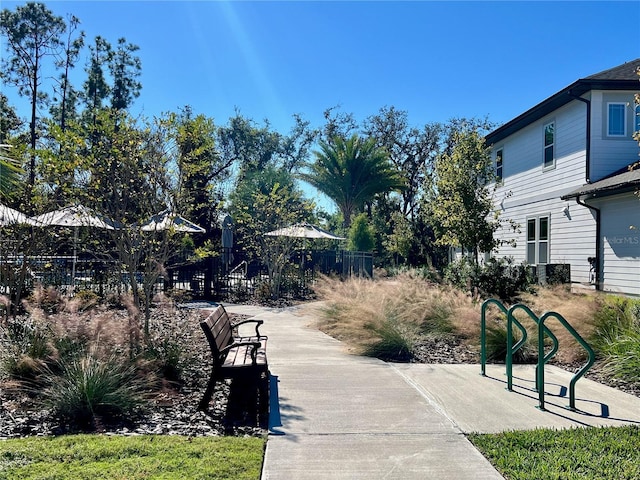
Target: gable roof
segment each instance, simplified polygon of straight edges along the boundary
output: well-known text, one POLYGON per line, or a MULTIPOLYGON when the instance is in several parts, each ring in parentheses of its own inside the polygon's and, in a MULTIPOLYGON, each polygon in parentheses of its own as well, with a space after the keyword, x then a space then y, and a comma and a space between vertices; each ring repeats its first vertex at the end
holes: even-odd
POLYGON ((532 108, 488 134, 485 138, 487 145, 492 145, 568 103, 577 97, 591 90, 640 90, 640 84, 637 70, 640 66, 640 58, 634 60, 576 81, 532 108))
POLYGON ((640 169, 637 164, 633 164, 618 171, 603 179, 593 183, 584 185, 560 197, 564 200, 588 195, 592 197, 600 197, 633 191, 640 188, 640 169))

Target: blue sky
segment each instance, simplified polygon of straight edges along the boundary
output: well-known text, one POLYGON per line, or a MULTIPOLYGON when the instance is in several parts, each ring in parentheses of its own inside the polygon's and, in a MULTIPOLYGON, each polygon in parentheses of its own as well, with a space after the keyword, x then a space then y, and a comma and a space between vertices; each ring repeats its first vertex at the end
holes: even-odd
MULTIPOLYGON (((236 108, 244 115, 259 122, 267 118, 275 129, 285 134, 292 126, 292 114, 300 114, 318 128, 323 122, 322 111, 338 105, 361 121, 385 105, 408 111, 410 124, 417 126, 458 117, 487 117, 498 124, 509 120, 576 80, 640 57, 640 1, 540 2, 322 1, 257 1, 48 1, 46 5, 58 15, 75 14, 80 20, 90 42, 99 34, 115 45, 120 36, 140 46, 143 90, 133 109, 149 117, 190 104, 195 112, 212 117, 218 125, 225 124, 236 108)), ((2 1, 1 7, 12 9, 25 2, 2 1)), ((15 93, 3 86, 10 99, 15 99, 15 93)))

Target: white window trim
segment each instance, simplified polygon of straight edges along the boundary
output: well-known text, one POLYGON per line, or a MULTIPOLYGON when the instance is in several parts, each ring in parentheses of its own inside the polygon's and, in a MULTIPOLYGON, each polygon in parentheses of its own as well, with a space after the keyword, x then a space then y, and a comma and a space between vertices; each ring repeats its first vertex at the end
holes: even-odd
POLYGON ((532 265, 536 265, 540 264, 539 259, 539 245, 541 241, 546 243, 546 250, 547 264, 550 264, 551 220, 551 216, 550 212, 545 214, 535 215, 526 217, 525 240, 526 245, 525 258, 528 263, 532 265), (544 241, 540 239, 540 221, 543 217, 547 219, 547 237, 544 241), (529 239, 528 224, 530 220, 535 220, 535 239, 530 241, 529 239), (531 262, 528 256, 529 244, 534 244, 534 262, 531 262))
POLYGON ((607 116, 606 131, 607 137, 616 138, 622 138, 627 136, 627 102, 607 102, 607 116), (609 133, 610 131, 610 105, 623 105, 623 126, 624 134, 613 134, 609 133))
POLYGON ((557 148, 556 150, 557 138, 556 124, 555 119, 543 124, 542 133, 542 146, 543 144, 542 167, 543 171, 553 170, 556 166, 556 160, 557 148), (553 137, 553 142, 550 146, 553 148, 553 157, 551 165, 545 165, 545 161, 546 157, 545 153, 546 149, 549 145, 545 145, 546 139, 546 127, 552 124, 554 128, 553 137))

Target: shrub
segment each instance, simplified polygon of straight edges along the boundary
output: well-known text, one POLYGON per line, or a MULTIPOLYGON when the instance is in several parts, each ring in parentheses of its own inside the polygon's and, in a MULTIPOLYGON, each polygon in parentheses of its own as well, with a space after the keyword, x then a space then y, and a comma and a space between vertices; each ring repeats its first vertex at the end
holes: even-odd
POLYGON ((151 366, 166 380, 176 382, 182 381, 182 374, 184 370, 195 362, 194 356, 188 346, 192 344, 194 340, 192 337, 194 326, 187 317, 170 310, 164 310, 155 314, 150 320, 150 331, 144 351, 144 358, 151 362, 151 366))
POLYGON ((0 364, 3 371, 11 377, 20 380, 33 380, 37 375, 38 368, 54 353, 53 340, 53 334, 48 324, 31 316, 21 316, 8 319, 6 326, 0 333, 0 364))
POLYGON ((640 382, 640 333, 638 329, 640 325, 640 300, 617 296, 607 295, 603 303, 596 313, 594 318, 595 330, 590 341, 604 358, 605 362, 604 371, 610 375, 621 380, 635 383, 640 382))
POLYGON ((393 318, 389 318, 380 324, 369 324, 365 326, 374 333, 379 338, 363 348, 364 355, 378 358, 387 361, 397 361, 404 362, 408 361, 412 358, 413 342, 415 335, 413 331, 393 318))
POLYGON ((620 336, 624 335, 631 330, 637 329, 640 325, 640 300, 633 300, 629 298, 612 295, 606 295, 601 305, 596 311, 594 318, 595 331, 591 339, 594 346, 599 349, 605 349, 614 342, 620 336))
POLYGON ((47 313, 54 313, 59 311, 64 303, 63 297, 59 290, 52 286, 44 287, 39 283, 35 288, 29 300, 32 305, 41 309, 47 313))
POLYGON ((136 413, 145 403, 144 394, 147 382, 137 377, 135 367, 123 360, 121 356, 113 355, 105 359, 100 358, 91 350, 83 354, 60 360, 54 369, 46 367, 42 369, 42 382, 44 387, 38 391, 40 398, 45 406, 51 409, 54 415, 67 425, 85 430, 99 429, 102 424, 112 420, 124 419, 136 413))
POLYGON ((472 292, 477 291, 484 297, 497 297, 502 300, 508 300, 512 299, 522 292, 528 291, 533 283, 533 279, 524 264, 516 265, 512 258, 507 257, 499 259, 491 258, 481 266, 477 265, 465 257, 450 264, 444 269, 444 280, 458 288, 472 292))
POLYGON ((353 220, 348 235, 348 248, 352 251, 371 251, 375 246, 375 237, 373 229, 369 223, 367 215, 363 213, 358 215, 353 220))
POLYGON ((606 355, 605 363, 603 371, 615 378, 628 382, 635 383, 640 383, 640 332, 634 330, 630 330, 615 339, 607 342, 603 349, 606 355))

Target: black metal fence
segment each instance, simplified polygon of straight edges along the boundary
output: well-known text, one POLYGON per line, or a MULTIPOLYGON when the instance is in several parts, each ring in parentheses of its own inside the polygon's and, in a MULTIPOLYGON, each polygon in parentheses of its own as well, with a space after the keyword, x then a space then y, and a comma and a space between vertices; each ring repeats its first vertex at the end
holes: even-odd
MULTIPOLYGON (((189 292, 193 298, 226 300, 252 296, 264 289, 263 294, 268 295, 268 272, 266 266, 260 262, 243 259, 237 252, 232 255, 226 252, 221 257, 214 257, 198 262, 170 267, 164 283, 166 289, 181 290, 189 292), (234 258, 233 262, 223 261, 229 258, 234 258)), ((293 254, 281 280, 281 295, 292 297, 305 296, 309 291, 316 274, 335 275, 345 278, 356 276, 373 277, 373 254, 369 252, 325 251, 306 251, 293 254)))
MULTIPOLYGON (((55 287, 65 292, 77 292, 83 290, 91 290, 101 295, 126 292, 132 288, 132 283, 137 283, 136 288, 142 285, 142 274, 135 274, 134 279, 115 262, 68 256, 49 256, 29 257, 0 255, 0 294, 10 295, 18 289, 25 294, 38 284, 55 287)), ((197 262, 187 262, 167 268, 166 275, 160 278, 155 288, 159 291, 185 292, 193 299, 217 299, 221 300, 240 299, 258 294, 269 295, 268 273, 265 264, 243 258, 242 252, 228 252, 218 257, 213 257, 197 262)), ((291 297, 301 297, 307 295, 317 274, 335 275, 344 278, 355 276, 373 278, 373 254, 369 252, 327 251, 300 251, 294 253, 282 275, 280 295, 291 297)))

